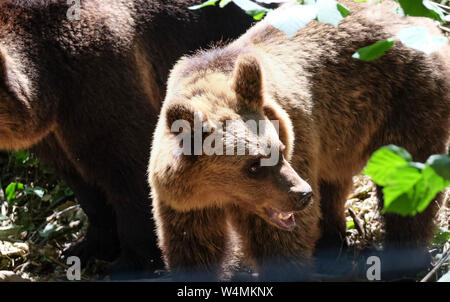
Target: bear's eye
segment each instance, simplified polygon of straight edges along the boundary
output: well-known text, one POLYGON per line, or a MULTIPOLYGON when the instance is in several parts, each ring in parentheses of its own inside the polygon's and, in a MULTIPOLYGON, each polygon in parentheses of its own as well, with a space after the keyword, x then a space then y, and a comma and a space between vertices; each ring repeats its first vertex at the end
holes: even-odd
POLYGON ((252 161, 250 164, 249 164, 247 169, 248 173, 249 176, 253 178, 261 177, 263 173, 263 167, 261 166, 260 159, 252 161))

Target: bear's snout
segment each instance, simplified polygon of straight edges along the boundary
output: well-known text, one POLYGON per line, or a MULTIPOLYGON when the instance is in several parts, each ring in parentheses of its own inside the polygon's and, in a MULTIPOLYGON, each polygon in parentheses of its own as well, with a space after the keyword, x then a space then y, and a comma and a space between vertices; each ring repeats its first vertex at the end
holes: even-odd
POLYGON ((289 196, 294 205, 294 211, 298 211, 302 210, 310 204, 311 204, 312 200, 313 193, 311 188, 307 183, 306 186, 304 185, 300 188, 296 187, 292 187, 289 192, 289 196))

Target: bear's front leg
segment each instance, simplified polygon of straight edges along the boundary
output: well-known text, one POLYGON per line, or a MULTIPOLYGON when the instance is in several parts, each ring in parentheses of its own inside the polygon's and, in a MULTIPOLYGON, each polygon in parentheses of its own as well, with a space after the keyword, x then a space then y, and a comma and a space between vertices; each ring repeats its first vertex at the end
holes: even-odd
POLYGON ((236 206, 230 209, 230 216, 243 244, 242 249, 245 258, 256 266, 261 281, 304 281, 311 278, 313 266, 313 261, 312 257, 315 245, 320 235, 319 224, 320 211, 317 203, 313 203, 308 208, 301 212, 295 214, 296 226, 292 231, 282 230, 268 223, 263 219, 257 215, 249 212, 236 206))
POLYGON ((80 258, 82 267, 87 267, 96 258, 101 260, 112 261, 118 257, 120 252, 120 245, 117 231, 115 214, 111 204, 108 201, 105 194, 102 189, 89 182, 78 173, 75 166, 67 157, 56 139, 53 135, 50 135, 30 149, 37 154, 42 163, 54 169, 57 173, 73 191, 79 202, 82 209, 88 217, 89 222, 86 235, 76 242, 72 243, 63 253, 64 257, 76 256, 80 258))
POLYGON ((173 279, 177 281, 212 281, 220 279, 222 270, 227 256, 229 237, 228 227, 224 210, 219 208, 210 208, 199 210, 184 212, 177 211, 161 202, 154 201, 154 206, 155 216, 158 232, 159 245, 163 252, 164 258, 167 266, 173 275, 173 279))

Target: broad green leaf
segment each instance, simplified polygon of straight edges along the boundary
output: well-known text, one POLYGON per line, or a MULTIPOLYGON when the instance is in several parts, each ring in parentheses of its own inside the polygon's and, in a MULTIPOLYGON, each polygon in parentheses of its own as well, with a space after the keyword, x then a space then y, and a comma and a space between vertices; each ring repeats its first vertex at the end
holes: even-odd
POLYGON ((224 7, 231 2, 233 1, 231 0, 221 0, 219 4, 219 7, 222 8, 224 7))
POLYGON ((450 181, 446 181, 433 170, 430 166, 419 163, 409 163, 408 166, 402 166, 398 168, 389 175, 386 180, 387 184, 383 189, 384 201, 385 202, 383 211, 399 214, 404 216, 409 215, 414 215, 423 212, 434 199, 436 195, 450 185, 450 181))
POLYGON ((431 18, 436 20, 441 21, 441 14, 439 7, 437 10, 434 5, 429 2, 431 1, 423 0, 398 0, 405 14, 409 16, 418 16, 431 18))
POLYGON ((383 189, 384 207, 384 211, 389 212, 394 211, 399 214, 406 215, 410 214, 414 206, 411 202, 405 202, 409 198, 408 193, 410 193, 414 186, 422 177, 419 169, 407 165, 403 165, 396 168, 387 175, 385 179, 386 182, 383 189))
POLYGON ((401 30, 397 35, 398 38, 404 45, 429 54, 437 50, 448 42, 447 38, 443 36, 439 35, 430 35, 428 29, 425 27, 415 26, 413 27, 408 27, 401 30))
POLYGON ((233 2, 243 10, 247 13, 246 14, 250 15, 256 20, 260 20, 267 12, 271 11, 271 10, 261 6, 249 0, 233 0, 233 2))
POLYGON ((426 163, 428 165, 439 175, 446 180, 450 180, 450 156, 448 155, 433 155, 431 156, 430 156, 426 163))
POLYGON ((318 21, 325 23, 330 24, 337 27, 339 23, 350 11, 343 6, 338 4, 335 0, 318 0, 316 5, 317 9, 317 17, 318 21), (342 14, 341 12, 342 9, 342 14))
POLYGON ((304 27, 309 23, 316 18, 317 14, 317 9, 315 5, 296 5, 288 7, 286 6, 269 13, 266 19, 271 25, 283 32, 289 37, 294 36, 297 32, 299 30, 304 27))
POLYGON ((213 6, 220 0, 210 0, 208 1, 207 1, 201 4, 188 7, 188 9, 193 10, 201 9, 202 8, 208 6, 213 6))
POLYGON ((425 167, 422 171, 422 178, 416 184, 413 191, 409 194, 410 198, 410 201, 415 208, 418 213, 423 212, 434 199, 438 193, 445 189, 450 183, 449 181, 446 181, 440 176, 429 166, 425 166, 425 167))
POLYGON ((0 214, 0 221, 5 221, 11 219, 9 217, 4 215, 0 214))
POLYGON ((404 152, 391 146, 386 146, 374 152, 369 161, 363 173, 364 174, 370 176, 374 182, 381 186, 387 185, 387 177, 396 169, 401 166, 406 166, 411 157, 410 157, 409 153, 404 154, 404 152), (402 154, 403 156, 399 155, 398 153, 402 154))
POLYGON ((446 228, 440 227, 442 228, 439 228, 435 235, 433 239, 433 244, 443 244, 450 240, 450 231, 446 228))
POLYGON ((412 157, 410 153, 405 149, 401 147, 394 145, 391 145, 393 144, 382 147, 383 148, 389 150, 401 157, 408 162, 410 162, 412 161, 412 157))
POLYGON ((386 40, 375 42, 374 44, 358 49, 352 56, 353 58, 365 61, 371 61, 379 58, 386 52, 394 46, 395 40, 392 38, 386 40))
POLYGON ((5 193, 7 197, 7 200, 10 201, 14 200, 16 197, 18 192, 23 190, 24 188, 24 184, 19 182, 12 182, 14 183, 10 183, 5 190, 5 193))

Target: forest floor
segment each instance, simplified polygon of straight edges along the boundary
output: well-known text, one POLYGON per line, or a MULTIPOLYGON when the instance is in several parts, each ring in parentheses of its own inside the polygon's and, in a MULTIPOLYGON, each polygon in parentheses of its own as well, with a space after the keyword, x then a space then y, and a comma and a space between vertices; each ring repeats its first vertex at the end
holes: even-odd
MULTIPOLYGON (((61 256, 61 251, 71 243, 82 237, 87 227, 87 218, 77 203, 71 190, 49 171, 42 167, 34 156, 26 152, 20 152, 14 154, 0 153, 0 281, 65 281, 67 266, 61 256)), ((379 213, 374 184, 367 177, 359 176, 354 178, 355 189, 346 202, 347 242, 356 251, 379 246, 383 237, 382 217, 379 213)), ((445 252, 450 249, 450 234, 449 230, 450 210, 448 206, 443 205, 436 217, 437 226, 436 235, 430 247, 430 252, 433 257, 433 264, 437 263, 445 252)), ((97 261, 82 272, 82 280, 98 280, 102 278, 107 266, 107 262, 97 261)), ((430 281, 436 280, 450 270, 450 261, 447 261, 436 273, 430 281)), ((415 280, 419 280, 428 272, 422 272, 415 280)))

